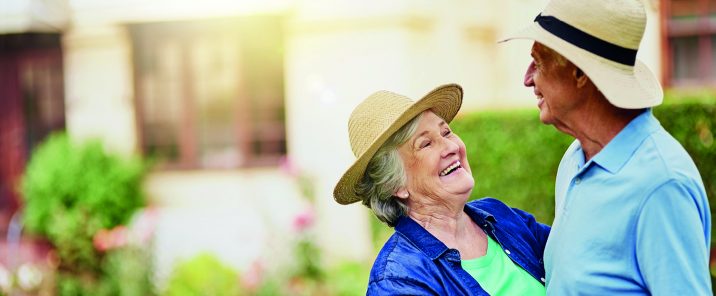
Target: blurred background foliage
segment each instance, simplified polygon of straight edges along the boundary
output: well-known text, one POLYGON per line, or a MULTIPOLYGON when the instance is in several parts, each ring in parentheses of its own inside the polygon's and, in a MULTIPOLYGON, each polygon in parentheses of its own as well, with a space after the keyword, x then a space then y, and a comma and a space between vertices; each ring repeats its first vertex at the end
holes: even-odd
POLYGON ((112 247, 118 247, 116 251, 109 251, 97 247, 96 233, 128 223, 136 210, 144 206, 144 199, 140 186, 149 166, 139 158, 124 158, 107 153, 99 142, 73 143, 65 133, 58 133, 50 136, 33 152, 22 181, 22 195, 24 199, 23 219, 28 232, 46 238, 54 248, 57 258, 56 288, 59 295, 146 295, 150 286, 148 282, 149 269, 142 249, 128 250, 120 248, 125 242, 112 242, 112 247), (138 289, 141 293, 131 292, 138 289))
MULTIPOLYGON (((97 233, 126 225, 134 211, 144 206, 141 184, 149 165, 141 159, 123 158, 108 154, 96 141, 76 146, 63 133, 52 136, 35 151, 28 166, 22 187, 25 203, 24 218, 28 231, 46 238, 56 249, 58 261, 54 277, 57 295, 157 295, 151 280, 151 258, 147 248, 123 244, 108 249, 97 246, 97 233)), ((574 139, 540 123, 536 110, 508 110, 502 111, 485 111, 463 114, 451 124, 454 131, 460 135, 468 147, 468 157, 477 183, 471 198, 490 196, 533 213, 540 222, 550 224, 554 214, 554 177, 563 152, 574 139)), ((295 259, 293 263, 260 275, 259 281, 247 286, 245 277, 257 277, 248 271, 233 270, 211 254, 202 254, 177 265, 161 295, 207 295, 207 290, 212 295, 361 295, 365 293, 371 262, 345 262, 330 266, 322 263, 320 250, 313 240, 309 222, 292 247, 295 259)), ((716 144, 713 139, 716 128, 716 96, 706 93, 669 93, 665 104, 654 110, 655 115, 672 135, 683 144, 699 168, 712 206, 716 197, 716 144)), ((375 254, 393 231, 373 217, 372 224, 375 254)), ((304 186, 307 201, 311 202, 315 192, 304 186)))
MULTIPOLYGON (((470 199, 475 199, 488 196, 498 198, 513 207, 523 209, 533 214, 542 223, 551 224, 554 216, 554 182, 558 165, 564 152, 572 141, 572 137, 558 131, 552 126, 545 125, 540 122, 537 110, 525 110, 487 111, 464 113, 450 124, 452 128, 465 142, 468 152, 468 158, 476 183, 470 199)), ((716 144, 713 137, 716 132, 716 93, 707 91, 693 91, 689 92, 667 92, 665 100, 665 104, 654 109, 654 113, 664 128, 672 134, 687 150, 699 169, 708 195, 713 216, 716 194, 716 144)), ((393 231, 374 217, 371 219, 375 247, 379 249, 393 231)))
POLYGON ((185 296, 202 295, 225 296, 240 295, 239 277, 239 273, 230 267, 225 265, 215 256, 209 253, 197 255, 197 256, 187 261, 177 264, 170 279, 166 291, 161 295, 166 296, 185 296))

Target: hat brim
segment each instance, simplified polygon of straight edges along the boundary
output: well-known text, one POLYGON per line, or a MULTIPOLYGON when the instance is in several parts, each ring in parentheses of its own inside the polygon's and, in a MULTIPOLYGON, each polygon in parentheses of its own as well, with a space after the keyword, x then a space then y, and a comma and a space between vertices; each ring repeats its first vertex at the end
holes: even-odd
MULTIPOLYGON (((438 87, 413 104, 408 108, 384 131, 370 145, 368 149, 361 155, 356 160, 343 175, 335 187, 333 193, 334 198, 338 203, 346 205, 362 200, 356 193, 356 186, 363 176, 368 164, 376 152, 387 140, 392 135, 412 119, 424 111, 429 109, 442 118, 448 123, 452 121, 462 105, 463 90, 458 84, 449 84, 438 87)), ((374 112, 380 112, 379 109, 374 112)))
POLYGON ((582 70, 605 96, 609 102, 615 106, 626 109, 638 109, 651 107, 661 104, 663 100, 663 90, 656 77, 643 62, 637 59, 634 68, 611 61, 591 53, 560 38, 547 31, 536 22, 521 31, 500 41, 504 42, 516 39, 528 39, 536 41, 559 53, 582 70))

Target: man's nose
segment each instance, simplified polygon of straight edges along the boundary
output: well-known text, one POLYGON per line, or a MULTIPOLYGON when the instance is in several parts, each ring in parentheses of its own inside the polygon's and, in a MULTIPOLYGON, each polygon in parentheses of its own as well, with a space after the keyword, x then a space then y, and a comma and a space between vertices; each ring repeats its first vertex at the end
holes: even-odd
POLYGON ((525 74, 524 78, 524 82, 523 82, 526 87, 530 87, 534 86, 534 83, 533 76, 536 69, 534 61, 532 61, 529 65, 525 74))

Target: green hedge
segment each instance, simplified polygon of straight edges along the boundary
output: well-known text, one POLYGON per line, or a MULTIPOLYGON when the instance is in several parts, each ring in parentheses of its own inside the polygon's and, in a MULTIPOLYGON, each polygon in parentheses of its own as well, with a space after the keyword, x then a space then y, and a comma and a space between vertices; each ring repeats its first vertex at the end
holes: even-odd
POLYGON ((475 187, 472 193, 472 198, 479 198, 489 196, 497 198, 512 206, 526 210, 534 214, 539 221, 550 224, 554 215, 554 178, 561 156, 572 141, 572 138, 559 132, 551 126, 544 126, 539 120, 537 111, 531 110, 518 110, 516 111, 488 111, 467 114, 452 122, 451 127, 464 140, 468 153, 468 158, 475 180, 475 187))
MULTIPOLYGON (((551 224, 554 213, 554 180, 560 159, 573 138, 559 132, 552 126, 545 126, 539 122, 537 110, 519 110, 521 111, 485 112, 471 113, 457 119, 451 125, 455 132, 461 136, 468 149, 468 157, 476 182, 472 198, 488 196, 499 198, 512 206, 524 209, 534 214, 540 222, 551 224)), ((654 113, 661 123, 686 149, 694 160, 702 175, 711 206, 715 204, 716 196, 716 144, 713 137, 716 132, 716 103, 712 100, 688 100, 682 99, 680 103, 667 103, 654 109, 654 113)))
MULTIPOLYGON (((450 123, 453 130, 461 136, 468 149, 468 157, 476 182, 471 198, 479 198, 489 196, 497 198, 514 207, 523 209, 534 214, 538 221, 551 225, 554 214, 554 185, 557 167, 564 152, 572 141, 572 137, 559 132, 552 126, 543 125, 539 120, 537 108, 523 110, 483 111, 465 114, 450 123)), ((699 169, 707 191, 713 216, 716 194, 716 143, 713 138, 716 133, 716 94, 707 92, 693 95, 669 94, 664 105, 654 108, 654 113, 661 123, 686 149, 694 160, 699 169)), ((376 219, 372 219, 375 247, 379 248, 392 231, 376 219)))

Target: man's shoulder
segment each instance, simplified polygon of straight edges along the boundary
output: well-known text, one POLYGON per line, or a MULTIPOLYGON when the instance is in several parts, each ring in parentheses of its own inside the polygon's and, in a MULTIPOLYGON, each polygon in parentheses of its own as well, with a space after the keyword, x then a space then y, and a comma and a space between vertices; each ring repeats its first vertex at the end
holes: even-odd
POLYGON ((645 175, 654 181, 663 183, 672 181, 683 182, 689 182, 693 179, 700 179, 700 175, 694 161, 685 149, 674 137, 664 130, 660 130, 647 137, 635 154, 632 166, 646 173, 645 175))

